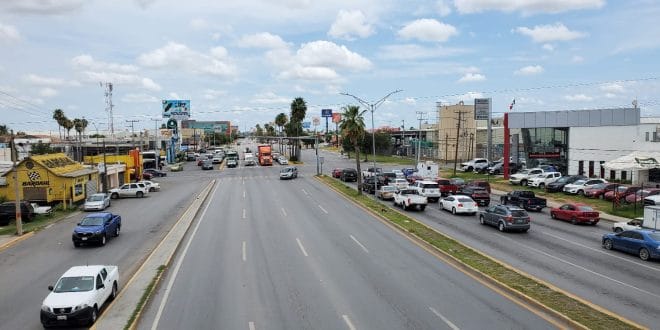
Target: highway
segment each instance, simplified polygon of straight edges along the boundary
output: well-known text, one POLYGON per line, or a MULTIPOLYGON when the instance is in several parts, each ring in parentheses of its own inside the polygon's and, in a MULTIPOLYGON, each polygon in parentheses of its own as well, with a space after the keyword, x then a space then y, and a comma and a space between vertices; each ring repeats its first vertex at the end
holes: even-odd
MULTIPOLYGON (((551 219, 547 208, 540 213, 530 212, 532 223, 531 230, 527 234, 498 232, 496 228, 480 225, 476 216, 453 215, 448 212, 439 210, 438 203, 431 203, 424 212, 408 212, 407 214, 440 231, 474 248, 589 301, 651 328, 657 327, 660 322, 660 288, 657 284, 660 273, 660 263, 656 261, 644 262, 635 256, 615 251, 604 250, 601 246, 601 238, 604 233, 612 232, 611 223, 603 220, 595 226, 573 225, 566 222, 551 219)), ((325 166, 323 172, 329 176, 333 167, 355 167, 355 160, 340 159, 338 155, 324 152, 325 166)), ((500 197, 492 194, 490 203, 498 203, 500 197)), ((386 170, 396 167, 385 165, 381 166, 386 170)), ((384 202, 390 206, 392 202, 384 202)))
POLYGON ((353 205, 313 178, 317 166, 306 157, 306 165, 299 167, 301 174, 298 179, 283 181, 278 179, 279 166, 224 169, 192 229, 162 280, 139 324, 140 329, 473 329, 481 328, 534 329, 555 328, 554 324, 503 296, 441 261, 387 226, 362 209, 353 205))

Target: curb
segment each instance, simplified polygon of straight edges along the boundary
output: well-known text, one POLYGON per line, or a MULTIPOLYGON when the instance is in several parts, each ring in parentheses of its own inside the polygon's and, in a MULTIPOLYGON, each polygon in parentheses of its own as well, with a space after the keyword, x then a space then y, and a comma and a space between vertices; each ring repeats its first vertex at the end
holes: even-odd
POLYGON ((0 245, 0 252, 1 252, 11 247, 16 244, 20 243, 20 242, 29 238, 35 235, 35 231, 31 231, 21 236, 18 236, 0 245))
POLYGON ((152 294, 158 285, 162 276, 155 277, 158 273, 158 268, 162 265, 166 266, 165 271, 178 250, 180 244, 191 226, 200 206, 204 203, 215 183, 215 178, 203 189, 180 218, 172 227, 163 239, 149 255, 138 269, 126 283, 117 296, 105 309, 96 322, 90 329, 135 329, 141 317, 142 313, 152 294), (153 281, 154 287, 138 310, 137 308, 145 290, 153 281), (137 309, 137 313, 131 324, 126 323, 137 309))

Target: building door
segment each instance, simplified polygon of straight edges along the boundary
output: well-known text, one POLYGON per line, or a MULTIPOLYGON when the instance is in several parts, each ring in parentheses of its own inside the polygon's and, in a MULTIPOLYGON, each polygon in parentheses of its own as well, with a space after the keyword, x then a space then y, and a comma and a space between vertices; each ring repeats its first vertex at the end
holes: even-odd
POLYGON ((589 173, 588 177, 594 177, 594 161, 589 161, 588 166, 589 166, 588 170, 589 172, 587 173, 589 173))
POLYGON ((603 165, 605 163, 604 161, 600 161, 600 176, 598 177, 603 178, 605 178, 605 169, 603 165))
POLYGON ((578 175, 584 175, 584 161, 579 161, 578 164, 578 175))

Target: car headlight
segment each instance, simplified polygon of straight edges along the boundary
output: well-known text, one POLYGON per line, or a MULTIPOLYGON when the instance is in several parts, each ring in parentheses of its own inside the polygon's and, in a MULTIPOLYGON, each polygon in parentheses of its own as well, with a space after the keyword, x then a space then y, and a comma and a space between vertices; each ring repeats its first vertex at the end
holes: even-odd
POLYGON ((660 250, 660 246, 659 244, 656 248, 656 250, 660 250))
POLYGON ((81 310, 88 307, 89 305, 84 303, 79 305, 78 305, 74 307, 72 311, 76 311, 81 310))
POLYGON ((97 235, 98 235, 102 234, 102 230, 99 230, 94 233, 97 235))
POLYGON ((52 312, 50 307, 46 305, 42 305, 41 308, 42 311, 48 312, 52 312))

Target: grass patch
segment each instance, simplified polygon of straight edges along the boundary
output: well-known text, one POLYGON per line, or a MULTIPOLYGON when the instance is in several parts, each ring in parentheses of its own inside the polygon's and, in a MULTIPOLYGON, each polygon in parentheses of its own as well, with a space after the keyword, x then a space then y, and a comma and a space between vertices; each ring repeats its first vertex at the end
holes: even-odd
MULTIPOLYGON (((399 156, 386 155, 382 155, 376 154, 376 163, 382 164, 408 165, 415 165, 415 159, 399 156)), ((361 157, 360 157, 363 161, 363 163, 369 164, 373 162, 373 155, 368 153, 367 157, 367 161, 364 163, 364 153, 360 153, 361 157)), ((355 160, 355 153, 351 151, 349 159, 355 160)))
POLYGON ((477 270, 517 291, 535 299, 547 307, 560 313, 572 320, 590 329, 636 329, 636 327, 591 307, 583 303, 515 271, 492 259, 487 257, 479 252, 468 247, 453 239, 438 232, 407 216, 365 195, 358 195, 357 191, 335 179, 322 175, 319 179, 359 204, 378 214, 385 219, 397 225, 404 230, 418 237, 442 251, 477 270))
POLYGON ((166 267, 165 265, 160 265, 157 269, 156 273, 149 284, 144 290, 143 294, 127 322, 124 328, 125 330, 129 330, 146 303, 151 295, 155 286, 166 267))
MULTIPOLYGON (((33 220, 29 222, 25 222, 24 218, 22 222, 23 233, 25 234, 34 231, 36 232, 53 223, 60 220, 66 216, 77 210, 78 209, 71 209, 63 210, 60 208, 58 208, 49 215, 37 215, 33 220)), ((16 225, 15 221, 11 221, 7 226, 0 227, 0 235, 12 235, 16 234, 16 225)))

